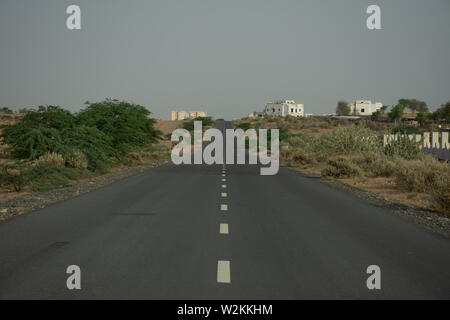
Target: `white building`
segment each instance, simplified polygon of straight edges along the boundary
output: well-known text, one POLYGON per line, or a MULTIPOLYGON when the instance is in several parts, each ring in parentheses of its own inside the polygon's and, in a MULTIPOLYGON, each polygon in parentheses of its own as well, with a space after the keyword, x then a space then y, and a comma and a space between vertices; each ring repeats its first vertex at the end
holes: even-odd
POLYGON ((298 104, 293 100, 281 100, 279 101, 269 102, 265 104, 264 112, 266 115, 273 116, 281 116, 286 117, 284 116, 303 117, 304 115, 304 104, 298 104))
POLYGON ((206 117, 206 112, 202 111, 190 111, 189 115, 190 119, 194 119, 200 117, 206 117))
POLYGON ((353 115, 369 116, 379 110, 383 107, 383 104, 379 102, 373 103, 369 100, 358 100, 353 103, 349 103, 350 110, 350 114, 353 115))
POLYGON ((171 114, 171 120, 179 120, 194 119, 200 117, 206 117, 206 112, 202 111, 192 111, 188 112, 184 111, 172 111, 171 114))

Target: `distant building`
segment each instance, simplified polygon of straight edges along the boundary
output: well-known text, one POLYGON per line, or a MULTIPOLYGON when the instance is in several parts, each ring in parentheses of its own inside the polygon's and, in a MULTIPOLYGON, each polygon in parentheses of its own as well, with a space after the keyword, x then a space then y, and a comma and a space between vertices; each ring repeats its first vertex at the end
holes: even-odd
POLYGON ((183 111, 172 111, 171 114, 171 120, 179 120, 194 119, 200 117, 206 117, 206 112, 202 111, 193 111, 189 112, 183 111))
POLYGON ((191 111, 189 114, 190 119, 194 119, 200 117, 206 117, 206 112, 200 111, 191 111))
POLYGON ((349 103, 350 111, 351 116, 352 115, 367 116, 373 115, 372 114, 379 110, 383 107, 383 104, 379 102, 373 103, 369 100, 358 100, 353 103, 349 103))
POLYGON ((271 116, 283 116, 304 117, 304 104, 298 104, 293 100, 280 100, 278 101, 270 102, 266 103, 264 110, 264 114, 271 116))
POLYGON ((264 113, 262 112, 253 112, 249 114, 248 117, 248 118, 253 119, 258 118, 262 118, 264 117, 264 113))
POLYGON ((189 118, 189 113, 188 113, 184 111, 172 111, 171 114, 171 120, 184 120, 189 118))

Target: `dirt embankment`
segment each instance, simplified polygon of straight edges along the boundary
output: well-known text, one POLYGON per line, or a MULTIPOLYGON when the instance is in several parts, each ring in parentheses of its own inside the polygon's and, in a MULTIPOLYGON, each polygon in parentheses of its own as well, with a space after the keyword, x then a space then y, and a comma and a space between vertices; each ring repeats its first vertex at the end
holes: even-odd
POLYGON ((182 125, 184 121, 182 120, 157 120, 156 124, 155 125, 155 129, 160 130, 165 135, 170 134, 176 129, 182 126, 182 125))

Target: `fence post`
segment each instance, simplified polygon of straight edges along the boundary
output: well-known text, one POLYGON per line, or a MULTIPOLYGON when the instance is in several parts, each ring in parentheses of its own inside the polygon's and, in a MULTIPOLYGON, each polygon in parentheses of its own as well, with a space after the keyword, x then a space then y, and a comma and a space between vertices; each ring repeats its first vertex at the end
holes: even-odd
POLYGON ((439 134, 439 132, 432 132, 432 143, 431 147, 433 148, 440 149, 439 134))
POLYGON ((449 133, 447 132, 442 132, 441 135, 441 149, 449 150, 450 149, 449 138, 448 140, 449 133))
POLYGON ((430 132, 429 134, 428 132, 423 134, 423 140, 422 145, 424 149, 429 149, 431 147, 430 142, 430 132))

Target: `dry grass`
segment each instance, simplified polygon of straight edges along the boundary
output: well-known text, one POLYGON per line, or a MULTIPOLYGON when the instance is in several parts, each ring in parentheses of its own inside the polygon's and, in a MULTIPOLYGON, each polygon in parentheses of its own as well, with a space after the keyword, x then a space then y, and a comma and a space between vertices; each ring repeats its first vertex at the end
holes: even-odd
POLYGON ((57 153, 47 153, 35 160, 35 164, 39 166, 41 165, 48 166, 54 166, 60 168, 64 168, 65 166, 65 162, 66 162, 63 156, 57 153))
POLYGON ((66 163, 65 163, 67 167, 71 168, 86 169, 88 166, 88 160, 86 156, 82 152, 78 150, 74 150, 74 151, 67 155, 66 155, 65 159, 66 163))
POLYGON ((339 156, 328 160, 327 166, 322 170, 322 176, 328 177, 341 178, 347 178, 358 177, 362 175, 362 170, 356 165, 347 157, 339 156))
POLYGON ((396 184, 400 187, 411 192, 420 192, 430 194, 432 197, 432 204, 435 209, 445 213, 450 214, 450 168, 449 164, 437 161, 437 160, 430 156, 423 156, 421 159, 408 161, 409 160, 400 160, 396 162, 395 170, 393 175, 395 179, 396 184))
POLYGON ((382 146, 380 133, 364 128, 355 126, 351 127, 340 128, 317 137, 302 135, 291 137, 286 141, 289 146, 287 150, 282 150, 280 154, 282 161, 291 166, 298 167, 312 171, 320 171, 323 176, 351 180, 372 180, 380 178, 389 178, 392 182, 392 187, 396 189, 399 194, 408 194, 404 198, 413 202, 417 200, 418 194, 420 199, 428 199, 428 207, 450 215, 450 165, 444 162, 440 162, 431 156, 418 153, 415 145, 394 145, 388 150, 382 146))
POLYGON ((304 167, 312 165, 316 163, 316 161, 313 155, 307 153, 302 149, 294 149, 290 148, 292 149, 282 150, 280 153, 281 158, 290 166, 297 166, 304 167))

